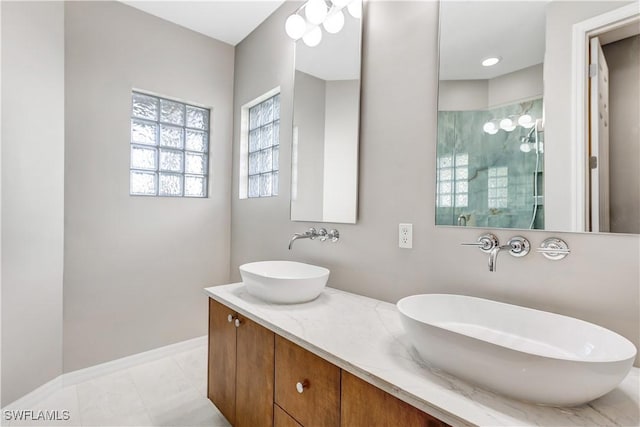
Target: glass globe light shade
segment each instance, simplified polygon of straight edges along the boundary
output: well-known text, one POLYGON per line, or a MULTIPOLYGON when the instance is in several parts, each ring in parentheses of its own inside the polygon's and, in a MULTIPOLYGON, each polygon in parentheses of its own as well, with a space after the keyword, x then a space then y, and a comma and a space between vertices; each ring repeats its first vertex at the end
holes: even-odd
POLYGON ((297 14, 293 14, 286 19, 285 25, 285 29, 288 36, 293 39, 296 40, 300 39, 304 34, 306 30, 306 22, 303 17, 297 14))
POLYGON ((316 27, 303 36, 303 41, 306 45, 310 47, 314 47, 318 45, 320 42, 322 38, 322 31, 320 27, 316 27))
POLYGON ((518 119, 518 124, 523 127, 528 129, 532 128, 535 124, 535 122, 532 117, 528 114, 523 114, 525 115, 521 115, 518 119))
POLYGON ((530 144, 526 143, 522 143, 520 146, 520 151, 524 152, 522 153, 527 153, 531 151, 531 147, 530 144))
POLYGON ((344 26, 345 20, 344 15, 342 11, 338 11, 333 14, 329 15, 325 21, 323 22, 323 26, 328 33, 334 34, 339 32, 344 26))
POLYGON ((307 19, 311 24, 318 25, 324 20, 327 15, 327 6, 324 0, 308 0, 305 6, 305 15, 307 19))
POLYGON ((490 122, 486 122, 483 126, 483 130, 484 132, 489 134, 493 134, 497 133, 498 129, 498 128, 494 122, 492 121, 488 121, 490 122))
POLYGON ((347 8, 352 17, 357 18, 355 19, 360 19, 362 15, 362 4, 361 0, 353 0, 352 2, 348 4, 347 8))
POLYGON ((516 124, 514 122, 511 118, 505 118, 500 121, 500 128, 508 132, 512 131, 516 128, 516 124))

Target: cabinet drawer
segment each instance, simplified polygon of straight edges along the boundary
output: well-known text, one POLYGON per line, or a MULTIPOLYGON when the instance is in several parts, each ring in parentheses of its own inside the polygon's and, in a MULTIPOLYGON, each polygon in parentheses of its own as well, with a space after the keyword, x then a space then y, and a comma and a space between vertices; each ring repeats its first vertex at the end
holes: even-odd
POLYGON ((340 425, 340 369, 319 357, 281 337, 276 336, 275 365, 275 402, 304 427, 336 427, 340 425))
POLYGON ((274 427, 303 427, 282 409, 278 405, 274 405, 274 427))
POLYGON ((395 426, 418 427, 450 427, 445 423, 427 414, 347 372, 342 371, 342 396, 341 419, 342 427, 382 427, 395 426))

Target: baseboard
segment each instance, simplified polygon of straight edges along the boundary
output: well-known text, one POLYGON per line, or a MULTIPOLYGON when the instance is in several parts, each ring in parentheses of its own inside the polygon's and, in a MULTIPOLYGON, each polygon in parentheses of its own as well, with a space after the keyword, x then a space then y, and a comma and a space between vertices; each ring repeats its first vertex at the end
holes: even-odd
POLYGON ((63 387, 75 385, 85 381, 145 363, 167 357, 205 345, 207 342, 207 336, 203 336, 161 347, 144 352, 117 359, 97 365, 63 374, 63 387))
POLYGON ((62 374, 20 398, 2 408, 2 411, 7 410, 30 409, 46 398, 64 387, 74 385, 105 375, 142 364, 167 357, 202 346, 205 346, 207 342, 207 335, 180 342, 125 357, 82 369, 62 374))
POLYGON ((20 398, 6 405, 1 411, 8 411, 32 408, 40 402, 63 388, 63 374, 57 377, 44 384, 20 398))

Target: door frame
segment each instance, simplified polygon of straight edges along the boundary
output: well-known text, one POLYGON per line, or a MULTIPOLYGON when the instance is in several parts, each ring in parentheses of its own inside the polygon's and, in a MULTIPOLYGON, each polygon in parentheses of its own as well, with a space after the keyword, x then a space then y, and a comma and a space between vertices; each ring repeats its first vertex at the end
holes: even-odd
POLYGON ((590 174, 587 143, 589 139, 589 109, 588 105, 589 89, 589 42, 591 38, 627 25, 639 18, 640 14, 638 1, 583 21, 573 25, 572 44, 572 74, 574 78, 572 89, 572 117, 571 124, 572 132, 571 193, 571 211, 572 231, 588 231, 589 191, 587 180, 590 174))

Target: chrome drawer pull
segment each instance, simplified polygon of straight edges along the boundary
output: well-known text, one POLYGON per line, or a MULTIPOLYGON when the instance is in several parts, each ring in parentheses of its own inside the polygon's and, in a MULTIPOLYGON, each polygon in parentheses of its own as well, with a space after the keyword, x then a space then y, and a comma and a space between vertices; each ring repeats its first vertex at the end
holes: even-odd
POLYGON ((297 392, 301 394, 303 393, 305 389, 309 387, 309 384, 307 380, 302 381, 304 382, 297 382, 296 384, 296 388, 297 392))

